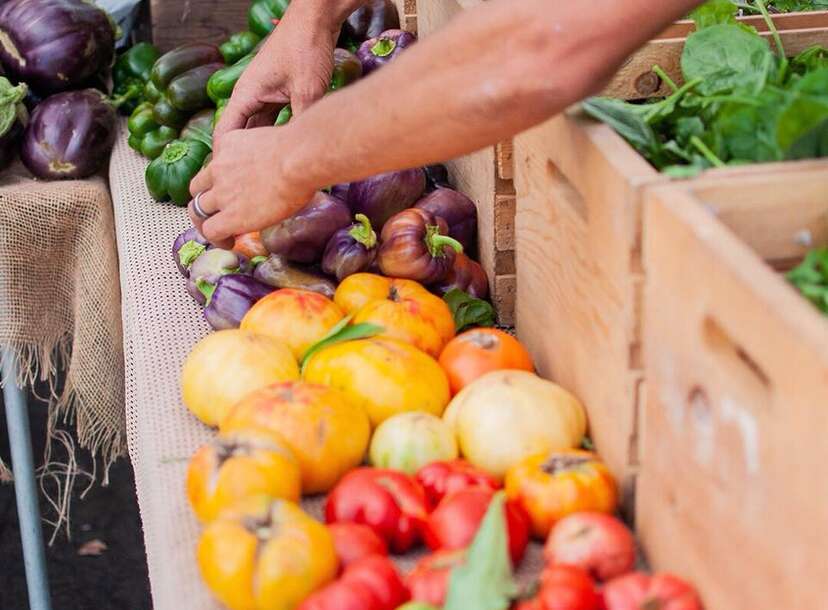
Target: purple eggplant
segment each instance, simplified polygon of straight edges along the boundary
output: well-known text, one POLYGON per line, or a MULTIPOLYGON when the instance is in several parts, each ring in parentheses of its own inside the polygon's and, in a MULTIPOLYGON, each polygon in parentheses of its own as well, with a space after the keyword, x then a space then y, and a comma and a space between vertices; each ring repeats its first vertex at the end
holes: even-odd
POLYGON ((212 286, 216 285, 221 277, 230 274, 240 274, 249 275, 251 267, 249 260, 241 255, 229 250, 214 248, 206 251, 202 254, 192 263, 187 283, 187 291, 200 305, 204 306, 206 302, 205 292, 209 293, 212 286))
POLYGON ((397 29, 384 31, 380 36, 370 38, 361 44, 356 54, 362 64, 363 74, 367 75, 393 60, 406 48, 416 42, 417 38, 412 33, 397 29))
POLYGON ((328 241, 336 231, 351 224, 351 213, 347 205, 338 198, 323 192, 317 192, 309 203, 293 216, 261 232, 262 241, 269 252, 283 256, 290 261, 300 263, 314 263, 321 259, 328 241))
POLYGON ((329 242, 325 250, 322 262, 322 269, 325 273, 335 276, 340 281, 351 275, 368 270, 376 259, 378 240, 369 220, 364 214, 356 214, 356 222, 349 227, 341 229, 335 233, 329 242))
POLYGON ((348 196, 348 191, 351 184, 346 183, 334 185, 330 189, 330 194, 335 197, 336 197, 344 202, 347 202, 348 196))
POLYGON ((276 255, 270 255, 267 259, 256 266, 253 276, 254 278, 275 288, 285 288, 305 290, 315 292, 332 299, 335 293, 336 285, 325 277, 297 267, 288 263, 283 256, 276 255))
POLYGON ((23 162, 32 174, 42 179, 78 179, 88 177, 100 170, 109 157, 115 138, 117 112, 99 91, 91 89, 56 94, 46 99, 35 108, 24 134, 20 155, 23 162))
POLYGON ((477 210, 474 202, 465 195, 450 188, 438 188, 416 203, 415 207, 427 211, 436 216, 444 219, 448 225, 448 235, 461 243, 465 252, 472 252, 477 236, 477 210))
POLYGON ((28 116, 24 101, 27 94, 27 86, 23 83, 13 86, 9 80, 4 77, 0 76, 0 171, 8 166, 15 156, 28 116))
POLYGON ((220 277, 215 285, 201 284, 205 291, 207 303, 203 312, 206 320, 214 330, 221 330, 239 328, 242 319, 255 303, 276 289, 255 279, 248 275, 231 273, 220 277))
POLYGON ((51 93, 79 88, 91 77, 109 68, 112 64, 114 55, 115 29, 107 13, 90 2, 79 0, 11 0, 0 4, 0 59, 13 79, 26 82, 38 92, 51 93))
POLYGON ((425 189, 426 183, 425 174, 421 168, 384 173, 358 182, 351 183, 348 193, 348 205, 354 214, 361 213, 368 217, 375 230, 380 231, 387 220, 399 212, 412 206, 422 195, 425 189))
POLYGON ((189 277, 190 272, 190 268, 197 258, 207 250, 211 248, 209 241, 194 227, 190 227, 179 235, 175 240, 172 249, 173 257, 176 265, 182 276, 189 277))
POLYGON ((344 33, 351 39, 357 41, 363 41, 369 38, 377 37, 384 31, 400 27, 400 21, 395 4, 390 0, 372 0, 350 14, 343 27, 344 33))

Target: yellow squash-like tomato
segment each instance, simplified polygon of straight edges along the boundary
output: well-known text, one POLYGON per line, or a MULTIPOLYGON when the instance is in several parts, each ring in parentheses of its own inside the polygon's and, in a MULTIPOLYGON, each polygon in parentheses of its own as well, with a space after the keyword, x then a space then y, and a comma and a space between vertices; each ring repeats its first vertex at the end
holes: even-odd
POLYGON ((586 451, 570 450, 532 456, 517 464, 508 471, 505 478, 505 489, 508 497, 521 505, 530 516, 534 536, 544 541, 555 522, 570 514, 583 511, 611 513, 617 508, 617 484, 606 466, 595 454, 586 451))
POLYGON ((398 412, 423 411, 440 417, 450 399, 448 383, 445 373, 434 359, 407 343, 387 338, 372 338, 337 344, 319 351, 310 358, 304 370, 304 377, 307 381, 326 385, 339 389, 355 404, 363 408, 375 427, 398 412))
POLYGON ((276 382, 299 379, 299 369, 296 359, 284 344, 273 338, 242 330, 221 330, 208 336, 196 345, 187 357, 181 373, 181 388, 183 404, 203 422, 212 426, 217 426, 233 405, 250 392, 276 382))
POLYGON ((237 513, 225 514, 207 526, 198 543, 197 555, 202 577, 215 596, 230 610, 294 610, 309 595, 335 578, 338 568, 332 537, 325 526, 304 513, 297 505, 287 501, 256 497, 247 502, 237 513))
POLYGON ((290 382, 272 385, 254 392, 238 403, 223 421, 220 430, 225 433, 255 429, 263 431, 284 442, 298 459, 302 475, 302 491, 307 494, 320 493, 330 490, 344 474, 361 463, 367 450, 370 434, 369 420, 363 408, 337 389, 306 382, 290 382))
POLYGON ((236 506, 241 501, 254 496, 264 495, 298 502, 301 497, 301 473, 298 461, 290 449, 270 436, 254 430, 248 430, 219 436, 199 449, 191 459, 187 474, 187 492, 190 503, 198 518, 204 522, 209 522, 223 512, 236 506))
POLYGON ((301 359, 308 348, 326 335, 344 316, 343 311, 332 301, 319 293, 295 289, 280 289, 258 301, 242 319, 241 328, 276 338, 284 342, 291 350, 297 359, 301 359))
POLYGON ((436 358, 445 346, 455 335, 455 326, 452 314, 446 303, 414 281, 402 279, 391 279, 363 273, 349 276, 338 287, 334 300, 347 314, 354 314, 353 324, 372 323, 383 327, 384 331, 380 336, 398 339, 409 343, 436 358))

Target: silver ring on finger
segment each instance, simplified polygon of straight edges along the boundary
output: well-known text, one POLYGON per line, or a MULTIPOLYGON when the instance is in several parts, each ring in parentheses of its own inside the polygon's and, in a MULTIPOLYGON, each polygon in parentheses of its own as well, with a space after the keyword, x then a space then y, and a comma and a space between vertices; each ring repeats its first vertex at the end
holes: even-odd
POLYGON ((193 201, 193 210, 196 215, 203 220, 209 219, 213 214, 208 213, 204 211, 200 204, 200 199, 203 194, 202 192, 198 192, 193 201))

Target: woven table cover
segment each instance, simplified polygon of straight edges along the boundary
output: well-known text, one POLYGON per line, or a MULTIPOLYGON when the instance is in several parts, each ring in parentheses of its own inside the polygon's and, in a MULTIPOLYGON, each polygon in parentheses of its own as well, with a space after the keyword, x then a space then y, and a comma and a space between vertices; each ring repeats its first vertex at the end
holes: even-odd
MULTIPOLYGON (((116 143, 110 170, 110 180, 114 205, 123 297, 122 305, 126 378, 126 411, 129 452, 134 468, 155 610, 218 610, 221 606, 211 598, 199 575, 195 555, 199 526, 186 501, 185 478, 188 459, 198 448, 215 434, 189 413, 180 401, 179 373, 188 352, 209 331, 200 309, 185 290, 185 282, 176 269, 171 254, 171 246, 176 236, 190 225, 185 209, 154 202, 144 187, 145 160, 128 148, 123 133, 116 143)), ((538 573, 540 564, 540 546, 533 545, 523 563, 522 577, 538 573)), ((303 500, 303 508, 317 518, 321 517, 323 498, 303 500)), ((422 552, 399 559, 398 563, 403 570, 409 569, 422 552)))
MULTIPOLYGON (((44 181, 34 180, 19 162, 0 173, 0 347, 9 348, 19 362, 19 384, 31 387, 37 380, 46 381, 52 392, 49 398, 49 434, 53 439, 59 437, 71 452, 62 476, 72 477, 74 459, 69 434, 57 431, 59 421, 74 424, 80 444, 102 458, 105 466, 125 452, 123 363, 119 288, 113 215, 109 192, 103 175, 84 180, 44 181), (55 386, 58 371, 66 372, 62 389, 55 386)), ((10 475, 5 465, 0 462, 0 479, 10 475)), ((57 465, 48 459, 47 470, 57 465)))

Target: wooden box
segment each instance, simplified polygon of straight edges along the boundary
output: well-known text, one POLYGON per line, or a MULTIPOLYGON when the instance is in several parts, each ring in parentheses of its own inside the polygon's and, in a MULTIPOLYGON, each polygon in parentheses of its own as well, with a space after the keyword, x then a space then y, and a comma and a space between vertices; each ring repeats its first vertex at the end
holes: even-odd
POLYGON ((397 7, 401 28, 405 30, 416 34, 418 31, 417 8, 417 0, 394 0, 394 2, 397 7))
MULTIPOLYGON (((634 480, 642 454, 639 448, 639 421, 644 388, 643 284, 648 266, 642 255, 643 201, 646 189, 670 182, 611 129, 572 110, 515 138, 515 182, 517 193, 517 213, 515 223, 518 334, 532 352, 539 371, 580 396, 589 411, 591 434, 599 451, 622 482, 627 509, 631 506, 634 480)), ((726 188, 735 179, 769 175, 779 182, 809 166, 828 172, 828 160, 791 163, 767 164, 711 170, 685 185, 708 181, 726 188)))
MULTIPOLYGON (((643 47, 626 61, 602 95, 624 99, 640 99, 668 95, 671 89, 652 71, 653 65, 659 65, 676 83, 683 84, 680 62, 686 38, 694 29, 693 21, 679 21, 643 47)), ((772 16, 786 52, 790 56, 797 54, 814 45, 828 43, 828 10, 818 12, 781 14, 772 16)), ((765 37, 772 41, 767 25, 761 16, 739 17, 740 22, 755 27, 765 37)))
MULTIPOLYGON (((452 183, 457 189, 465 193, 477 204, 479 224, 479 258, 489 277, 491 294, 501 324, 512 326, 515 322, 516 275, 515 266, 515 195, 513 183, 512 145, 509 141, 448 162, 448 167, 452 183)), ((418 0, 417 13, 418 30, 421 36, 426 36, 440 29, 450 20, 467 8, 480 4, 484 0, 418 0)))
POLYGON ((828 246, 828 166, 812 162, 780 175, 756 173, 719 180, 701 180, 690 189, 671 187, 653 189, 646 198, 644 251, 647 263, 645 320, 647 395, 639 436, 643 456, 637 483, 636 526, 652 567, 681 574, 699 587, 707 610, 826 609, 824 541, 828 540, 828 478, 824 475, 828 454, 828 319, 794 290, 777 271, 798 262, 810 246, 828 246))
POLYGON ((247 14, 251 0, 151 0, 150 7, 153 41, 163 52, 187 43, 200 42, 221 43, 230 35, 238 31, 247 29, 247 14))

